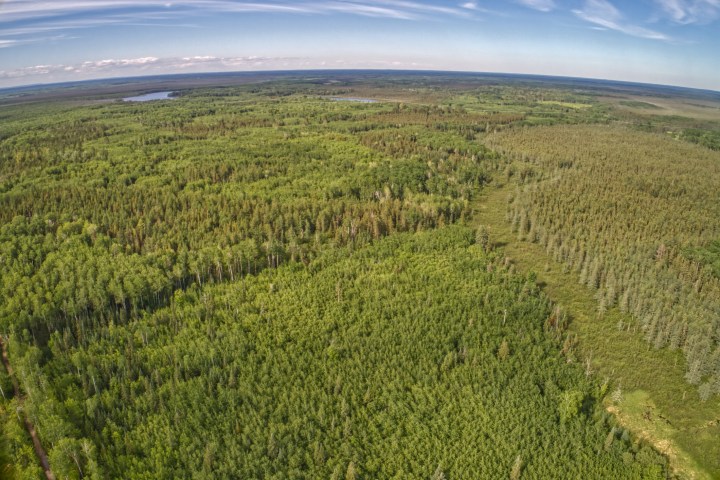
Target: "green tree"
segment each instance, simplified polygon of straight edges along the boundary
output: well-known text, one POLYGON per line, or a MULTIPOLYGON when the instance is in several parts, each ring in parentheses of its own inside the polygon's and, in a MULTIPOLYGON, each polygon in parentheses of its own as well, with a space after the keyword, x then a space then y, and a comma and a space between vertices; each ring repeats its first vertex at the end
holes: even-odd
POLYGON ((576 417, 580 410, 584 396, 582 392, 575 390, 567 390, 561 393, 559 405, 558 407, 560 416, 562 422, 567 422, 576 417))
POLYGON ((503 340, 500 345, 497 352, 497 357, 502 361, 506 359, 507 359, 510 354, 510 350, 509 345, 506 339, 503 339, 503 340))

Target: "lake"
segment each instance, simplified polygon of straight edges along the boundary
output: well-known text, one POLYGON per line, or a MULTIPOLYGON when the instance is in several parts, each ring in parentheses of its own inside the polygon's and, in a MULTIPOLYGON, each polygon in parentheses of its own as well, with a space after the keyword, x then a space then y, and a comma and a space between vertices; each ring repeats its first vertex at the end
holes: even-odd
POLYGON ((378 103, 378 100, 368 98, 350 97, 332 97, 331 100, 336 101, 358 102, 363 103, 378 103))
POLYGON ((157 100, 161 100, 172 99, 177 98, 169 96, 174 92, 168 91, 162 92, 157 92, 136 96, 123 98, 123 101, 130 102, 141 102, 157 100))

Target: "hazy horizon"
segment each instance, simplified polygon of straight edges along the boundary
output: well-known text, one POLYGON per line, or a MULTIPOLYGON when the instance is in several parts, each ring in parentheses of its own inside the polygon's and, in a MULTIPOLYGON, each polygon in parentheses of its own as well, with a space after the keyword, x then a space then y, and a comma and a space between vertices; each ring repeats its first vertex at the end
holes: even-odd
POLYGON ((274 1, 206 0, 99 0, 60 0, 52 2, 0 1, 0 88, 8 87, 109 78, 186 73, 249 71, 363 69, 419 70, 564 76, 720 90, 719 32, 720 3, 716 0, 649 0, 624 3, 606 0, 513 0, 498 1, 322 0, 274 1))
POLYGON ((175 77, 212 76, 256 75, 260 76, 266 74, 270 76, 284 74, 322 74, 327 75, 349 73, 367 74, 376 72, 391 75, 424 75, 465 75, 482 78, 484 76, 497 77, 498 79, 516 77, 530 81, 543 78, 552 79, 585 82, 594 82, 616 84, 643 85, 650 87, 687 89, 720 94, 720 90, 669 84, 640 82, 617 79, 560 75, 506 72, 447 70, 427 70, 368 68, 338 69, 296 69, 216 71, 181 72, 173 73, 157 73, 141 75, 132 75, 104 76, 96 78, 48 82, 42 82, 9 86, 0 86, 0 91, 11 91, 17 89, 27 89, 98 82, 112 82, 128 80, 140 83, 144 80, 161 79, 170 79, 175 77))

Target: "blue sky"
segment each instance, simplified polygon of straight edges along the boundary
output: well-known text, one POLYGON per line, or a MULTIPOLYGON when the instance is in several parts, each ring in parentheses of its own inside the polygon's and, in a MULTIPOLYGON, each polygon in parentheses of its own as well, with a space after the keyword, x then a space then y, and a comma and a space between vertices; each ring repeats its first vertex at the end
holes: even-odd
POLYGON ((108 77, 213 71, 361 68, 450 70, 564 75, 678 85, 720 90, 720 0, 454 0, 295 0, 0 0, 0 87, 108 77))

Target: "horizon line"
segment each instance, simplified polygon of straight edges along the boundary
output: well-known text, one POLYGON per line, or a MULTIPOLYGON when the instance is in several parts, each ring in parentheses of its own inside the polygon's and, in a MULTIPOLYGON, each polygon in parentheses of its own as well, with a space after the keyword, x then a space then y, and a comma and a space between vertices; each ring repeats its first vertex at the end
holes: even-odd
POLYGON ((71 86, 83 84, 125 80, 157 79, 171 77, 216 76, 249 75, 307 73, 320 73, 329 74, 342 72, 351 73, 375 73, 379 72, 404 74, 448 74, 463 75, 519 77, 591 81, 660 88, 688 90, 720 95, 720 90, 669 84, 643 82, 605 78, 572 76, 534 73, 523 73, 488 71, 427 69, 400 69, 372 68, 368 68, 282 69, 196 72, 188 73, 165 73, 144 75, 118 76, 56 82, 34 83, 4 87, 0 87, 0 95, 15 90, 71 86))

